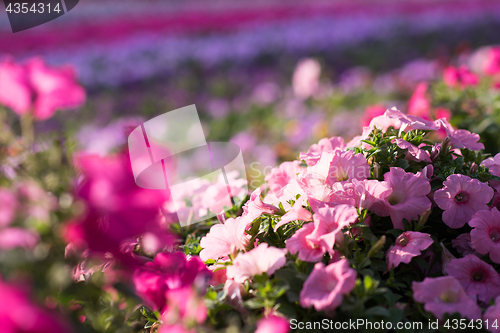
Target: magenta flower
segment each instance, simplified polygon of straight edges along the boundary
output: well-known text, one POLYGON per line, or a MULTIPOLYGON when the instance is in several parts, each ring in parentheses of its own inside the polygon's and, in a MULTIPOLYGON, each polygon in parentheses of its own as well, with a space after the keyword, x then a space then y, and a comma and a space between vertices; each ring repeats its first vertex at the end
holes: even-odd
POLYGON ((445 313, 451 314, 458 312, 463 317, 473 320, 481 318, 481 310, 474 300, 467 295, 464 290, 459 281, 450 276, 433 278, 425 278, 423 282, 413 282, 412 286, 414 301, 425 304, 424 309, 430 312, 439 319, 443 319, 445 313))
POLYGON ((314 223, 309 223, 303 225, 301 229, 294 233, 286 242, 286 247, 288 251, 292 254, 298 253, 298 258, 303 261, 312 262, 316 262, 320 261, 323 257, 325 251, 320 245, 319 239, 313 235, 311 235, 314 230, 314 223))
POLYGON ((442 118, 435 121, 436 124, 446 131, 447 136, 451 139, 450 143, 450 147, 453 149, 459 148, 458 149, 466 148, 475 151, 484 149, 484 145, 482 143, 478 142, 481 137, 477 134, 466 130, 460 129, 454 129, 450 123, 445 119, 442 118))
POLYGON ((500 276, 493 267, 480 259, 473 254, 471 254, 459 259, 453 259, 447 266, 447 274, 452 276, 460 282, 465 291, 469 295, 477 295, 478 300, 488 303, 491 299, 500 295, 500 276))
POLYGON ((328 311, 333 310, 338 307, 342 303, 344 295, 347 294, 354 288, 357 275, 356 271, 350 267, 347 259, 342 259, 325 267, 324 263, 317 263, 309 276, 305 282, 303 288, 300 293, 300 304, 302 307, 309 308, 312 306, 318 311, 328 311))
POLYGON ((413 257, 419 256, 423 250, 427 249, 431 244, 432 246, 433 241, 430 235, 425 233, 407 231, 403 233, 396 238, 396 244, 390 247, 386 254, 388 265, 388 269, 397 267, 401 263, 409 264, 413 257))
POLYGON ((487 48, 486 55, 486 59, 485 59, 483 68, 484 74, 489 75, 495 75, 499 73, 500 73, 500 47, 492 47, 488 49, 487 48))
POLYGON ((0 304, 0 325, 2 332, 9 333, 15 333, 19 332, 28 333, 45 333, 62 332, 69 333, 74 331, 71 327, 54 313, 48 311, 32 303, 26 292, 12 285, 0 281, 0 298, 2 301, 0 304))
POLYGON ((292 221, 300 220, 305 222, 312 221, 312 216, 311 212, 303 207, 303 197, 301 196, 295 202, 291 210, 281 217, 281 219, 276 225, 274 229, 276 231, 280 227, 292 221))
POLYGON ((237 282, 242 283, 256 275, 260 275, 264 273, 271 275, 278 269, 284 266, 286 262, 286 249, 281 249, 274 247, 270 247, 265 243, 261 243, 255 248, 248 252, 240 254, 233 261, 233 265, 227 267, 227 275, 228 279, 233 279, 237 282))
POLYGON ((56 110, 74 108, 83 104, 85 100, 85 91, 76 81, 74 70, 70 67, 50 68, 40 59, 35 58, 23 65, 16 64, 10 60, 4 60, 0 65, 0 86, 4 87, 0 93, 0 103, 4 104, 20 115, 32 112, 36 119, 43 120, 50 118, 56 110))
POLYGON ((458 87, 462 89, 468 86, 476 86, 479 81, 479 77, 475 74, 470 71, 466 66, 463 65, 457 68, 452 66, 447 67, 444 71, 443 79, 446 84, 451 87, 458 87))
POLYGON ((309 237, 313 239, 317 238, 324 252, 333 253, 333 248, 338 237, 343 237, 342 229, 350 224, 355 223, 358 219, 358 214, 356 209, 353 206, 341 204, 334 207, 325 207, 318 209, 316 213, 313 215, 314 223, 314 231, 309 237))
POLYGON ((299 166, 301 161, 293 161, 291 162, 284 162, 277 168, 273 168, 270 173, 265 176, 265 181, 268 183, 270 191, 278 197, 282 196, 284 187, 293 179, 296 179, 298 174, 305 168, 299 166))
POLYGON ((431 160, 429 154, 426 150, 421 149, 414 145, 402 139, 396 139, 395 141, 399 148, 403 149, 407 149, 409 154, 417 161, 424 161, 430 163, 431 163, 431 160))
POLYGON ((270 315, 266 317, 259 320, 257 324, 257 329, 254 333, 286 333, 290 331, 290 325, 288 319, 280 316, 274 315, 270 315))
POLYGON ((301 152, 300 155, 300 159, 305 161, 310 166, 314 166, 320 159, 323 152, 332 152, 337 149, 344 150, 346 146, 342 137, 333 137, 329 138, 323 138, 316 144, 311 145, 307 153, 301 152))
POLYGON ((80 246, 87 246, 91 251, 101 253, 109 252, 124 260, 128 260, 130 256, 124 256, 121 250, 122 243, 131 238, 138 237, 150 232, 162 248, 175 240, 160 223, 159 210, 168 195, 165 191, 149 190, 138 187, 134 180, 128 156, 120 155, 101 157, 94 155, 80 155, 75 159, 75 164, 82 174, 82 180, 76 189, 78 197, 86 204, 86 213, 74 224, 70 225, 70 240, 80 246))
POLYGON ((154 261, 148 262, 141 267, 136 269, 132 277, 136 290, 146 303, 150 307, 155 310, 163 311, 167 303, 167 293, 171 290, 183 288, 192 284, 195 280, 208 282, 212 274, 198 257, 193 257, 187 258, 183 253, 179 252, 172 253, 164 252, 156 255, 154 261))
POLYGON ((476 179, 471 179, 470 177, 459 174, 452 174, 443 183, 444 187, 434 193, 434 200, 439 207, 444 210, 442 217, 445 224, 452 228, 461 228, 468 222, 477 211, 490 209, 487 205, 493 196, 493 189, 476 179))
POLYGON ((212 259, 216 260, 220 258, 226 259, 229 255, 236 256, 237 252, 246 248, 251 237, 244 232, 252 221, 248 218, 244 217, 239 217, 235 219, 229 217, 224 224, 216 224, 212 226, 209 233, 201 239, 200 246, 204 249, 199 253, 201 260, 206 261, 212 259))
POLYGON ((495 299, 495 304, 490 306, 486 311, 483 316, 483 321, 489 320, 487 321, 490 323, 489 327, 489 331, 497 333, 500 332, 500 325, 499 321, 500 317, 500 296, 495 299), (496 320, 496 327, 492 327, 491 323, 495 323, 496 320))
POLYGON ((356 154, 352 151, 342 151, 337 149, 332 153, 332 158, 329 165, 328 176, 326 180, 326 184, 331 185, 336 182, 357 179, 359 180, 366 179, 370 176, 369 166, 364 155, 360 153, 356 154))
POLYGON ((424 178, 411 173, 406 173, 403 169, 396 167, 391 167, 390 172, 385 173, 384 177, 385 181, 393 191, 387 192, 383 192, 378 200, 372 205, 371 210, 380 216, 390 216, 394 227, 398 229, 404 230, 403 219, 411 220, 416 218, 431 207, 431 202, 427 196, 431 189, 429 181, 424 178))
POLYGON ((487 210, 483 211, 478 211, 472 218, 468 224, 474 229, 471 232, 471 245, 476 251, 482 254, 489 254, 491 260, 496 263, 500 263, 500 213, 495 206, 491 211, 487 210))

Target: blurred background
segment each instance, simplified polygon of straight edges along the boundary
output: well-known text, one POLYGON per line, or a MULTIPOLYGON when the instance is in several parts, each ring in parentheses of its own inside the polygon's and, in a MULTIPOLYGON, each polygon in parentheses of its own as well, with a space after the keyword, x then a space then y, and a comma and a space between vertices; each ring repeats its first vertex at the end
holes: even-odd
POLYGON ((430 81, 440 77, 445 65, 465 62, 474 51, 482 46, 498 43, 500 38, 500 2, 493 0, 416 0, 244 1, 217 0, 213 1, 103 1, 81 0, 77 7, 66 15, 44 25, 14 34, 10 30, 5 11, 0 14, 0 55, 21 61, 34 57, 42 57, 48 64, 56 66, 67 64, 74 68, 88 95, 86 105, 76 110, 59 113, 51 119, 35 124, 38 132, 62 130, 74 135, 81 148, 104 154, 124 143, 123 127, 186 105, 196 104, 208 139, 236 142, 243 149, 245 161, 257 170, 263 170, 282 161, 297 157, 299 152, 323 137, 339 135, 349 140, 360 132, 365 111, 377 113, 380 108, 396 106, 405 111, 406 101, 420 81, 430 81))

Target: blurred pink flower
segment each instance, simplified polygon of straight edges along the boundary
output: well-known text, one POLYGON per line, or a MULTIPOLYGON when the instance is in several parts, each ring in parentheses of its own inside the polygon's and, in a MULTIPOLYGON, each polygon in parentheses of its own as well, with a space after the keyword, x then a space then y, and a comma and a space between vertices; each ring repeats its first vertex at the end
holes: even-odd
POLYGON ((201 298, 193 287, 189 285, 185 285, 184 287, 176 289, 170 290, 166 293, 167 304, 165 310, 162 314, 161 319, 165 325, 174 325, 180 322, 184 324, 184 326, 190 326, 194 323, 198 324, 202 324, 205 320, 207 316, 207 310, 203 299, 201 298))
POLYGON ((488 50, 485 61, 483 69, 485 74, 488 75, 495 75, 499 73, 500 73, 500 47, 493 47, 488 50))
POLYGON ((300 159, 305 161, 309 166, 313 166, 319 161, 321 157, 323 152, 332 152, 337 149, 344 150, 346 146, 342 137, 333 137, 329 138, 323 138, 316 144, 311 145, 307 152, 308 153, 300 152, 300 159))
POLYGON ((14 193, 7 189, 0 188, 0 227, 6 227, 12 223, 15 217, 18 206, 18 202, 16 197, 14 193))
POLYGON ((85 91, 76 81, 74 70, 70 67, 52 68, 47 66, 42 59, 35 58, 22 65, 14 63, 13 61, 8 59, 0 63, 0 86, 5 87, 0 93, 0 103, 4 104, 20 115, 25 114, 31 111, 36 119, 43 120, 50 118, 56 110, 74 108, 83 104, 86 98, 85 91))
POLYGON ((33 249, 40 241, 40 236, 37 232, 30 230, 15 227, 11 227, 13 228, 0 229, 0 249, 8 250, 19 247, 27 249, 33 249))
POLYGON ((417 85, 409 101, 408 108, 408 114, 424 118, 425 119, 430 120, 431 118, 430 116, 431 104, 429 100, 426 95, 428 87, 428 83, 422 82, 417 85))
POLYGON ((301 196, 296 200, 292 209, 282 216, 280 220, 276 225, 274 229, 276 231, 279 227, 288 223, 292 221, 299 220, 307 222, 312 220, 312 216, 311 212, 303 207, 303 203, 304 197, 301 196))
POLYGON ((134 180, 128 156, 123 154, 104 157, 82 154, 75 157, 75 165, 82 174, 82 178, 76 189, 77 196, 86 204, 86 211, 68 230, 69 241, 73 241, 79 246, 87 246, 92 252, 109 253, 124 260, 130 259, 128 255, 124 255, 120 249, 123 242, 131 238, 138 237, 148 232, 155 236, 162 247, 174 242, 173 236, 167 231, 166 227, 160 225, 160 207, 170 195, 167 191, 143 189, 137 186, 134 180))
POLYGON ((454 129, 451 125, 447 120, 441 118, 434 122, 446 131, 447 136, 449 136, 451 140, 450 145, 452 149, 458 148, 459 149, 465 148, 476 151, 484 149, 484 145, 482 143, 478 142, 481 137, 477 134, 466 130, 460 129, 454 129))
POLYGON ((493 189, 478 180, 459 174, 452 174, 443 183, 444 187, 434 193, 434 200, 439 207, 444 210, 442 217, 445 224, 452 228, 460 228, 468 222, 477 211, 490 209, 487 205, 493 196, 493 189))
POLYGON ((183 324, 177 323, 176 324, 170 325, 163 325, 159 328, 158 333, 196 333, 196 330, 194 329, 187 329, 183 324))
POLYGON ((23 214, 41 221, 49 221, 51 212, 56 210, 57 206, 57 199, 51 194, 46 191, 35 181, 30 179, 31 180, 24 180, 16 184, 15 188, 18 195, 19 201, 23 214))
POLYGON ((473 228, 471 232, 471 245, 476 251, 482 254, 489 254, 491 260, 496 263, 500 263, 500 213, 496 207, 491 210, 486 210, 478 211, 469 222, 469 226, 473 228))
POLYGON ((293 179, 297 179, 297 175, 305 168, 299 166, 301 161, 297 161, 287 162, 282 163, 279 167, 271 169, 271 172, 265 176, 265 181, 268 183, 270 191, 278 197, 282 196, 284 187, 293 179))
POLYGON ((203 249, 200 253, 200 258, 204 261, 211 259, 216 260, 220 258, 226 258, 230 255, 234 257, 239 250, 245 250, 251 237, 244 232, 252 221, 248 218, 243 216, 235 219, 231 218, 227 219, 224 224, 216 224, 212 226, 209 233, 200 240, 200 245, 203 249))
POLYGON ((411 173, 406 173, 403 169, 396 167, 391 167, 389 172, 385 173, 384 179, 393 191, 382 192, 379 198, 372 205, 371 210, 380 216, 390 216, 394 227, 395 228, 404 230, 403 219, 409 220, 415 219, 424 212, 431 207, 431 202, 427 196, 431 189, 430 183, 426 179, 411 173))
POLYGON ((481 318, 481 310, 474 300, 467 295, 459 282, 455 278, 448 276, 433 278, 425 278, 423 282, 413 282, 412 287, 414 299, 420 303, 424 303, 424 309, 430 312, 439 319, 443 319, 445 313, 452 314, 456 312, 460 313, 462 317, 474 320, 481 318))
POLYGON ((257 324, 257 329, 254 333, 288 333, 290 330, 290 325, 288 319, 280 316, 270 315, 266 317, 259 320, 257 324))
POLYGON ((433 240, 429 234, 424 233, 407 231, 403 233, 396 238, 396 244, 391 246, 387 252, 386 256, 388 264, 388 269, 397 267, 400 263, 404 263, 409 264, 412 258, 420 255, 422 251, 426 249, 433 244, 433 240))
POLYGON ((240 312, 243 313, 247 311, 244 306, 242 296, 245 292, 245 288, 242 284, 228 278, 225 283, 223 290, 225 296, 224 300, 230 305, 240 312))
POLYGON ((152 262, 148 262, 141 267, 136 269, 132 277, 136 290, 146 303, 150 307, 155 310, 163 311, 167 303, 167 296, 170 291, 186 287, 191 288, 192 283, 198 286, 202 289, 206 286, 212 274, 198 257, 191 257, 187 258, 185 254, 180 252, 171 253, 167 252, 158 253, 152 262))
POLYGON ((354 223, 358 220, 358 214, 356 208, 352 206, 343 204, 332 207, 324 207, 317 210, 313 216, 315 229, 309 237, 314 239, 317 238, 324 252, 333 253, 333 248, 338 237, 343 237, 342 229, 347 226, 354 223))
POLYGON ((361 125, 362 127, 369 126, 370 123, 372 119, 378 116, 380 116, 384 114, 387 108, 382 105, 378 104, 376 105, 368 106, 365 110, 363 115, 360 120, 361 125))
POLYGON ((398 147, 402 149, 407 149, 409 154, 417 161, 424 161, 430 163, 431 163, 431 160, 429 154, 426 150, 421 149, 414 145, 402 139, 395 139, 395 141, 398 147))
POLYGON ((318 61, 308 58, 300 61, 297 65, 293 74, 292 80, 292 84, 295 95, 298 97, 306 99, 307 98, 314 94, 319 87, 319 80, 321 72, 321 67, 318 61))
POLYGON ((349 293, 354 288, 357 274, 355 270, 349 267, 349 263, 346 259, 342 259, 325 267, 324 263, 317 263, 309 276, 305 282, 303 288, 300 293, 300 303, 302 307, 309 308, 313 305, 317 311, 329 310, 333 310, 338 307, 342 303, 344 295, 349 293))
POLYGON ((260 197, 261 195, 261 188, 259 187, 253 191, 251 195, 249 200, 247 201, 243 207, 244 212, 242 216, 246 216, 251 222, 256 218, 263 214, 274 214, 280 211, 280 209, 270 204, 263 203, 260 197))
POLYGON ((483 316, 483 321, 489 320, 488 321, 489 323, 493 323, 497 322, 497 323, 494 328, 491 324, 489 327, 489 331, 492 332, 496 333, 500 332, 500 323, 498 323, 500 316, 500 296, 495 299, 495 304, 488 307, 483 316))
POLYGON ((443 76, 444 81, 448 86, 453 87, 459 87, 462 89, 468 86, 473 86, 477 85, 479 81, 479 77, 475 74, 470 71, 466 66, 463 65, 459 67, 448 66, 444 71, 443 76))
POLYGON ((262 243, 248 252, 239 254, 233 261, 233 265, 227 267, 227 275, 228 279, 233 279, 237 282, 242 283, 256 275, 260 275, 264 273, 271 275, 278 269, 284 266, 286 262, 286 250, 268 246, 267 243, 262 243))
MULTIPOLYGON (((409 115, 403 113, 395 108, 386 110, 384 115, 373 118, 368 128, 372 129, 376 127, 380 129, 384 132, 386 132, 388 128, 392 126, 395 129, 399 129, 404 131, 417 130, 438 130, 440 126, 433 122, 418 116, 407 114, 409 115)), ((362 134, 369 134, 369 132, 365 133, 365 128, 362 134)))
POLYGON ((3 333, 44 333, 63 332, 67 333, 75 331, 71 327, 54 313, 48 311, 32 303, 27 294, 23 291, 14 286, 0 280, 0 298, 2 301, 0 304, 0 326, 3 333))
POLYGON ((292 254, 298 253, 298 258, 303 261, 312 262, 316 262, 320 261, 323 257, 325 250, 320 246, 319 239, 313 235, 314 236, 310 236, 314 230, 314 222, 305 224, 297 231, 286 241, 286 247, 288 251, 292 254))
POLYGON ((492 266, 483 261, 473 254, 469 254, 463 258, 451 260, 446 269, 447 274, 458 280, 468 295, 476 295, 479 300, 487 303, 492 299, 500 295, 500 276, 492 266))

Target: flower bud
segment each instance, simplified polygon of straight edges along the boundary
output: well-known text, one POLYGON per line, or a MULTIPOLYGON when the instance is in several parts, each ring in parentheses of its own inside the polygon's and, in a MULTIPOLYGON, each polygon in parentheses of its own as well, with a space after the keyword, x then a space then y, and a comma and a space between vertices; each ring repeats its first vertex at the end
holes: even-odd
POLYGON ((452 261, 450 260, 456 259, 445 247, 442 242, 440 245, 442 249, 442 253, 441 257, 442 261, 442 273, 445 274, 446 274, 446 269, 447 265, 452 261))
POLYGON ((431 213, 431 208, 430 208, 423 212, 419 219, 418 224, 418 225, 423 226, 427 221, 431 213))
POLYGON ((445 154, 446 154, 447 151, 451 141, 451 137, 449 136, 447 136, 442 142, 441 144, 440 153, 441 156, 445 154))
POLYGON ((386 240, 386 236, 384 234, 371 248, 368 253, 367 257, 369 258, 375 254, 375 253, 381 249, 382 249, 385 244, 386 240))
POLYGON ((471 165, 470 172, 471 175, 477 172, 478 170, 478 165, 475 163, 474 163, 471 165))

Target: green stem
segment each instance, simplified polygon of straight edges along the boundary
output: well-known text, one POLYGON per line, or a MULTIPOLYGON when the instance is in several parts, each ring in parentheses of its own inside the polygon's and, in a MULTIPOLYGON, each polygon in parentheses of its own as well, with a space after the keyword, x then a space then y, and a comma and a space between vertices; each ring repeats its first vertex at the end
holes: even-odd
POLYGON ((21 130, 22 136, 24 141, 27 146, 31 146, 34 141, 34 132, 33 121, 33 117, 31 113, 27 113, 27 114, 22 115, 20 120, 21 130))

